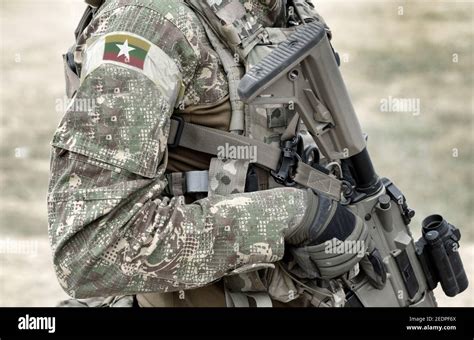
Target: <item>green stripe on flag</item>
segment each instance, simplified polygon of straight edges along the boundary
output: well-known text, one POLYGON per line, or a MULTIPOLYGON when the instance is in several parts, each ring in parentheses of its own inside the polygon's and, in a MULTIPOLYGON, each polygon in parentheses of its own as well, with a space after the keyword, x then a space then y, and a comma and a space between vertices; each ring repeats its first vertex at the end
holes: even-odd
MULTIPOLYGON (((140 48, 133 45, 129 45, 129 47, 134 48, 134 50, 130 51, 130 56, 143 60, 145 59, 148 52, 140 48)), ((120 48, 115 44, 117 43, 107 43, 105 46, 105 53, 114 53, 118 54, 120 50, 120 48)))

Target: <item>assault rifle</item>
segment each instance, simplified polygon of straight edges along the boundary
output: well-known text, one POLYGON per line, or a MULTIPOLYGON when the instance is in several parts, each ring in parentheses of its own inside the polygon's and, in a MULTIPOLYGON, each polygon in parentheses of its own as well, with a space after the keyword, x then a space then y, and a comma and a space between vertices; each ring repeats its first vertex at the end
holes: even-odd
MULTIPOLYGON (((365 221, 371 231, 371 236, 382 257, 388 279, 382 289, 374 289, 362 272, 350 279, 345 288, 347 306, 400 306, 427 307, 436 306, 436 301, 432 292, 439 282, 447 296, 454 296, 467 289, 468 281, 457 247, 461 236, 459 230, 447 222, 439 215, 428 216, 423 222, 421 239, 415 243, 408 226, 415 212, 409 208, 402 192, 388 179, 377 176, 367 149, 366 140, 353 107, 339 69, 338 59, 331 45, 324 24, 314 21, 300 26, 294 33, 247 73, 239 84, 239 96, 249 105, 277 104, 282 105, 292 104, 316 143, 318 148, 310 150, 313 166, 321 169, 332 163, 330 174, 338 179, 342 190, 341 201, 365 221)), ((272 174, 279 183, 293 184, 291 166, 297 163, 287 161, 285 167, 272 174)))

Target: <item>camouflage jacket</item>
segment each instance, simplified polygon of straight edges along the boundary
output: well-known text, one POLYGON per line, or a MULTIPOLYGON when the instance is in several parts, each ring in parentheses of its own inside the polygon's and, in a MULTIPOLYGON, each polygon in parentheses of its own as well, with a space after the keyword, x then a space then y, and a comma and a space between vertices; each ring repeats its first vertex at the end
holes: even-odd
POLYGON ((60 284, 69 295, 78 298, 153 292, 169 292, 205 286, 242 267, 256 263, 275 263, 284 255, 284 231, 301 223, 306 210, 306 191, 293 188, 277 188, 271 190, 222 196, 217 195, 186 204, 183 197, 167 197, 163 195, 168 156, 167 141, 171 116, 179 105, 187 108, 204 106, 222 102, 228 94, 227 81, 218 57, 212 48, 196 15, 180 0, 107 0, 80 38, 76 54, 81 79, 79 88, 63 117, 53 138, 50 182, 48 200, 50 242, 53 250, 55 268, 60 284))

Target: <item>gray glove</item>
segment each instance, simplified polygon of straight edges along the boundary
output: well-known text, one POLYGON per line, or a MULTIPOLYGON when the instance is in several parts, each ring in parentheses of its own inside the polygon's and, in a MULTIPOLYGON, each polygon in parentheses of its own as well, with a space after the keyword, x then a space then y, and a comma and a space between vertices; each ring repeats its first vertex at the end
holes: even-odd
POLYGON ((317 278, 326 279, 333 279, 349 271, 358 263, 369 279, 373 286, 380 289, 385 285, 386 277, 386 272, 382 259, 371 238, 367 227, 363 221, 344 206, 322 195, 318 196, 311 191, 308 191, 308 209, 302 224, 286 233, 287 249, 291 258, 289 270, 301 278, 313 279, 317 278))

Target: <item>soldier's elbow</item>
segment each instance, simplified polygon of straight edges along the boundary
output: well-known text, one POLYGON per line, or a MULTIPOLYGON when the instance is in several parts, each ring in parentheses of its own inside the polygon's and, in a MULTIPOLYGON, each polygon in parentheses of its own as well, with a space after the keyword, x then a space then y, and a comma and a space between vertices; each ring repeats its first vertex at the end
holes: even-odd
POLYGON ((105 296, 103 292, 97 288, 101 286, 101 279, 98 277, 94 277, 95 265, 91 258, 86 258, 83 256, 75 256, 68 252, 64 251, 59 251, 54 254, 54 264, 57 278, 61 286, 66 293, 73 298, 80 299, 105 296))

